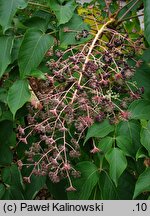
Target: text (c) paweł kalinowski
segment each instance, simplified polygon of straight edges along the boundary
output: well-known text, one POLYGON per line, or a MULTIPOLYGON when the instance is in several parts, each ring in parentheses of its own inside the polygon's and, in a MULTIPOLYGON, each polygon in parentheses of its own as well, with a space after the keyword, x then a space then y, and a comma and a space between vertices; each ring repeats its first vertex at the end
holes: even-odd
POLYGON ((67 202, 67 203, 62 204, 58 202, 50 204, 51 203, 43 204, 33 204, 21 203, 20 206, 20 211, 29 211, 34 212, 51 211, 81 211, 86 212, 97 211, 103 211, 104 209, 103 203, 99 204, 100 203, 88 204, 71 204, 67 202))

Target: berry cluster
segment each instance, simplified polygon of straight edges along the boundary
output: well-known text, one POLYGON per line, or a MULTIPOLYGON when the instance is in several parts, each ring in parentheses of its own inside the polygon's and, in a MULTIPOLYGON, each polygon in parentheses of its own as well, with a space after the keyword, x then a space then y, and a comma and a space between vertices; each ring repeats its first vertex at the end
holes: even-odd
MULTIPOLYGON (((123 35, 112 29, 105 28, 100 37, 95 36, 93 40, 83 45, 70 47, 65 51, 53 49, 49 51, 50 60, 46 63, 49 71, 46 75, 47 79, 45 84, 49 91, 37 91, 36 93, 41 105, 39 110, 33 101, 29 108, 29 113, 27 118, 28 126, 24 128, 21 126, 18 127, 18 140, 28 145, 28 140, 31 135, 34 135, 35 142, 30 147, 26 153, 27 159, 27 163, 23 164, 22 161, 17 161, 20 168, 24 165, 32 167, 31 173, 29 177, 25 177, 26 182, 30 182, 30 178, 32 174, 39 175, 48 175, 51 181, 58 182, 63 178, 68 178, 70 185, 66 191, 74 191, 75 189, 72 185, 71 176, 79 178, 80 174, 72 165, 80 156, 80 146, 84 138, 86 129, 91 126, 94 122, 101 122, 107 118, 111 124, 116 124, 121 120, 127 120, 131 117, 127 109, 129 104, 134 100, 140 98, 144 89, 138 89, 132 79, 135 69, 128 64, 129 53, 137 51, 139 47, 138 41, 131 41, 125 34, 123 35), (109 42, 103 40, 105 34, 109 38, 109 42)), ((100 151, 94 144, 90 152, 94 154, 100 151)), ((83 31, 82 33, 88 33, 83 31)))

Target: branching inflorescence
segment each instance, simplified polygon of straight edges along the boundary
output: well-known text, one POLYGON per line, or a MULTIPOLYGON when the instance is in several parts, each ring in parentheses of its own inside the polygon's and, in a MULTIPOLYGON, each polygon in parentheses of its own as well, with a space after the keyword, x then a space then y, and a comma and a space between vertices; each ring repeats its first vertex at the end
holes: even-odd
MULTIPOLYGON (((26 164, 19 160, 18 164, 20 168, 24 165, 32 168, 31 174, 24 179, 29 182, 32 175, 48 175, 52 182, 58 182, 63 178, 68 178, 70 185, 66 191, 72 191, 77 190, 73 187, 70 176, 79 177, 80 173, 71 165, 73 160, 80 157, 80 146, 84 137, 86 129, 91 126, 94 122, 102 122, 105 118, 109 119, 110 124, 116 124, 121 120, 127 120, 131 117, 127 109, 129 104, 134 100, 140 98, 143 89, 138 89, 135 84, 131 80, 134 74, 134 67, 129 66, 128 62, 131 52, 137 52, 139 48, 139 40, 134 42, 124 33, 119 33, 110 27, 115 20, 111 19, 102 26, 93 39, 83 45, 71 46, 66 51, 59 50, 49 51, 50 59, 47 63, 50 72, 46 74, 47 79, 44 84, 49 90, 45 92, 44 90, 36 93, 42 106, 38 109, 34 109, 35 105, 33 100, 29 108, 29 114, 27 118, 28 126, 24 128, 20 125, 18 128, 19 133, 18 137, 21 142, 28 144, 28 140, 31 135, 34 135, 35 142, 30 147, 26 153, 27 159, 26 164)), ((91 153, 99 152, 99 150, 94 144, 91 153)))

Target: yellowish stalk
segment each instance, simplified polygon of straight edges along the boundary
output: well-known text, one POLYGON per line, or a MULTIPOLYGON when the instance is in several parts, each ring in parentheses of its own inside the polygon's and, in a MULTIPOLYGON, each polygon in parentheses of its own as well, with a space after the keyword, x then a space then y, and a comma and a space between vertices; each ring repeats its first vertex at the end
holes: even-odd
MULTIPOLYGON (((114 18, 112 18, 109 20, 100 28, 95 36, 95 38, 94 38, 90 47, 84 63, 82 69, 82 71, 84 71, 87 63, 88 63, 89 59, 90 56, 97 41, 105 29, 110 23, 114 22, 114 18)), ((74 93, 72 98, 71 103, 72 104, 75 98, 77 93, 77 88, 74 93)), ((80 76, 78 81, 78 85, 80 85, 82 78, 82 72, 80 72, 80 76)))
POLYGON ((99 38, 100 36, 108 25, 113 22, 114 22, 114 19, 112 18, 104 24, 98 31, 91 45, 88 53, 85 60, 84 64, 82 68, 83 72, 85 69, 85 67, 89 60, 89 56, 90 56, 95 45, 95 44, 99 38))

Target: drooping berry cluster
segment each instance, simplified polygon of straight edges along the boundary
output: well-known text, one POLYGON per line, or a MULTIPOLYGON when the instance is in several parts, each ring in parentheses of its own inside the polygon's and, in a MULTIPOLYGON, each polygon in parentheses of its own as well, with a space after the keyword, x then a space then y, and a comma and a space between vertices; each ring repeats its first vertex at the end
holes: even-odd
MULTIPOLYGON (((32 166, 32 171, 29 177, 24 178, 29 182, 32 174, 39 175, 48 175, 52 182, 58 182, 63 178, 68 178, 70 183, 68 191, 75 190, 72 185, 70 176, 79 177, 80 173, 73 168, 72 161, 80 156, 80 145, 84 137, 86 129, 91 126, 94 122, 101 122, 107 118, 111 124, 115 124, 122 120, 129 120, 130 114, 127 109, 129 104, 134 100, 140 98, 143 89, 138 89, 132 79, 135 69, 128 64, 128 58, 129 52, 137 51, 139 46, 138 42, 132 42, 126 35, 122 35, 111 29, 106 28, 102 33, 109 36, 109 42, 105 41, 102 36, 83 45, 69 47, 66 51, 58 50, 54 50, 47 64, 49 71, 46 75, 47 79, 45 83, 50 91, 37 91, 36 93, 41 105, 40 109, 35 109, 29 105, 28 126, 25 128, 18 126, 19 133, 18 137, 21 142, 27 144, 30 136, 34 135, 35 141, 26 153, 27 159, 27 166, 32 166)), ((95 153, 100 150, 94 145, 90 153, 95 153)), ((23 164, 19 161, 19 167, 21 168, 23 164)), ((31 105, 34 105, 33 100, 31 105)))

